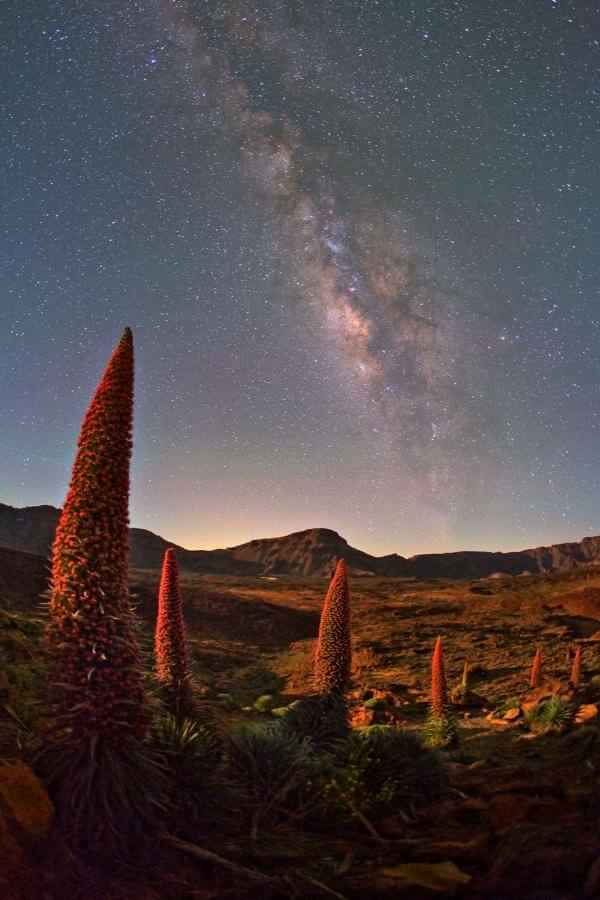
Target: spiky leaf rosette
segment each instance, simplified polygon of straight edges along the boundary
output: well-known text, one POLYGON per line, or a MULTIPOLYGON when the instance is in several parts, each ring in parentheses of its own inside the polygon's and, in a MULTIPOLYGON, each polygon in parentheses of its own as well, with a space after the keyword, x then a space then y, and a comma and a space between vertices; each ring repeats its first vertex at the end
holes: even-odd
POLYGON ((445 673, 444 654, 442 638, 438 637, 435 645, 432 663, 431 713, 431 718, 442 718, 446 715, 448 706, 447 693, 447 683, 445 673))
POLYGON ((581 648, 577 646, 573 663, 571 677, 571 683, 574 688, 579 688, 581 683, 582 668, 581 659, 581 648))
POLYGON ((537 648, 533 663, 530 678, 530 687, 532 688, 539 687, 542 682, 542 659, 541 650, 537 648))
POLYGON ((330 693, 334 691, 344 691, 350 678, 351 666, 351 627, 350 618, 351 612, 349 591, 345 561, 340 559, 329 587, 322 610, 314 667, 314 682, 315 690, 320 693, 330 693))
POLYGON ((178 570, 177 557, 173 548, 169 548, 165 551, 159 588, 158 613, 155 636, 156 675, 165 690, 166 698, 172 713, 177 715, 189 713, 191 707, 190 684, 184 622, 178 570))
POLYGON ((53 544, 50 613, 47 637, 53 683, 54 710, 56 726, 47 750, 48 776, 73 809, 79 828, 89 821, 90 829, 101 833, 103 821, 112 830, 117 830, 132 797, 136 766, 144 767, 144 755, 138 752, 149 725, 147 696, 144 688, 127 582, 129 545, 128 506, 133 400, 133 346, 131 330, 126 329, 110 360, 83 420, 70 485, 53 544), (123 800, 118 815, 100 815, 104 805, 119 804, 123 800), (102 820, 91 826, 98 815, 102 820))
POLYGON ((568 698, 560 695, 555 695, 542 701, 526 714, 526 721, 532 731, 537 733, 562 732, 574 719, 577 708, 568 698))
POLYGON ((304 696, 288 707, 280 720, 280 728, 284 731, 289 731, 309 740, 319 751, 334 754, 339 750, 350 732, 348 703, 344 694, 338 691, 327 693, 317 693, 304 696))

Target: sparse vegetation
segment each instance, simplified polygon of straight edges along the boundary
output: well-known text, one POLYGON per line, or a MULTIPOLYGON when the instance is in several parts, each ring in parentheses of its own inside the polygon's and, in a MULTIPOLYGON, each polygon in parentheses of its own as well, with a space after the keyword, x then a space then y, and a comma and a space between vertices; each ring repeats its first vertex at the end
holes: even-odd
POLYGON ((314 694, 305 696, 289 706, 280 721, 280 729, 310 741, 313 746, 324 752, 335 752, 340 741, 344 741, 350 731, 348 705, 345 695, 341 692, 337 691, 326 694, 314 694))
POLYGON ((268 694, 263 694, 258 697, 255 701, 253 707, 254 711, 261 713, 269 713, 273 708, 275 704, 275 701, 272 695, 268 694))
POLYGON ((167 715, 157 719, 153 731, 154 746, 164 763, 171 782, 171 805, 179 819, 209 828, 222 820, 222 803, 215 803, 215 795, 222 795, 224 739, 216 730, 190 719, 183 719, 179 716, 167 715))
POLYGON ((503 717, 509 710, 520 708, 521 702, 521 698, 514 696, 501 702, 494 710, 494 715, 499 718, 503 717))
POLYGON ((466 698, 470 691, 470 671, 468 662, 465 661, 463 668, 462 676, 460 681, 453 690, 451 695, 453 702, 459 702, 465 698, 466 698))
POLYGON ((5 601, 0 601, 0 706, 5 718, 3 740, 0 744, 0 756, 5 752, 13 752, 35 747, 39 742, 43 711, 40 700, 45 674, 45 665, 39 648, 44 628, 40 622, 13 611, 5 601))
POLYGON ((376 725, 354 731, 349 741, 347 756, 343 765, 336 770, 327 787, 328 796, 335 802, 339 802, 350 816, 362 822, 376 822, 391 812, 405 816, 410 816, 413 803, 432 793, 439 784, 443 770, 440 756, 425 745, 417 732, 376 725))
POLYGON ((577 710, 576 706, 567 698, 561 695, 557 695, 542 701, 526 714, 526 721, 531 731, 537 733, 562 732, 573 720, 577 710))
POLYGON ((450 745, 456 741, 457 737, 457 724, 455 719, 451 714, 447 713, 440 716, 430 715, 425 724, 423 731, 424 740, 427 747, 441 749, 450 745))
POLYGON ((227 733, 225 752, 226 771, 235 791, 235 815, 236 825, 244 836, 253 840, 291 825, 315 809, 321 789, 315 781, 315 761, 309 740, 273 724, 245 723, 232 726, 227 733))

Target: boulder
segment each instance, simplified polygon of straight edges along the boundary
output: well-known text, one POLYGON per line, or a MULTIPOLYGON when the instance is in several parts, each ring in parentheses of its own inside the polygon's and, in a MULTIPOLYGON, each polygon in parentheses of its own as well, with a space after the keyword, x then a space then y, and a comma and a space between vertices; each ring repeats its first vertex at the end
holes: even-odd
POLYGON ((0 766, 0 809, 15 823, 26 838, 35 841, 46 837, 49 831, 53 813, 53 807, 44 788, 31 769, 21 762, 7 762, 0 766))
POLYGON ((513 827, 515 823, 527 818, 528 812, 535 802, 532 796, 524 793, 507 794, 499 793, 490 798, 489 819, 495 832, 501 834, 513 827))
POLYGON ((380 876, 383 881, 393 885, 394 896, 401 895, 406 892, 413 892, 415 888, 423 892, 420 896, 438 895, 443 896, 455 896, 458 891, 469 883, 471 879, 469 875, 463 872, 451 861, 435 863, 408 863, 380 869, 374 876, 380 876))
POLYGON ((583 897, 587 900, 592 900, 600 895, 600 856, 589 868, 583 890, 583 897))
POLYGON ((542 701, 557 695, 561 695, 567 697, 573 697, 573 689, 568 683, 554 678, 549 678, 544 680, 543 684, 530 690, 521 702, 521 708, 525 714, 532 710, 542 701))
POLYGON ((481 708, 489 705, 489 700, 483 696, 471 690, 463 688, 460 686, 451 693, 452 703, 458 707, 465 708, 481 708))
POLYGON ((500 725, 508 728, 517 724, 515 720, 511 717, 507 718, 506 715, 500 714, 495 710, 486 715, 486 721, 487 721, 494 725, 500 725))
POLYGON ((45 896, 40 871, 40 856, 44 849, 44 840, 48 835, 52 823, 53 807, 44 788, 31 770, 20 761, 0 764, 0 896, 17 900, 29 900, 37 896, 45 896))
POLYGON ((579 707, 574 720, 575 724, 588 724, 593 720, 598 718, 598 705, 592 703, 590 704, 584 704, 579 707))
POLYGON ((351 715, 351 724, 352 728, 356 728, 370 726, 374 723, 376 714, 375 710, 362 707, 353 711, 351 715))

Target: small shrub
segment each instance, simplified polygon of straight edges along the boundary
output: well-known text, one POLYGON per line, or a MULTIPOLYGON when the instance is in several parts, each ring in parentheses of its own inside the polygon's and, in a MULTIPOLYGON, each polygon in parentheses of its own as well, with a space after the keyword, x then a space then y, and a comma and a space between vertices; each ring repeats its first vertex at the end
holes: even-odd
POLYGON ((225 709, 234 711, 238 709, 238 705, 229 693, 218 693, 215 700, 215 704, 225 709))
POLYGON ((564 730, 574 719, 576 712, 576 706, 565 697, 557 695, 540 703, 527 713, 526 720, 530 730, 536 733, 545 733, 564 730))
POLYGON ((269 694, 263 694, 256 699, 253 705, 254 711, 261 713, 266 713, 270 712, 273 708, 275 703, 273 696, 269 694))
POLYGON ((273 724, 246 723, 233 725, 226 737, 225 756, 228 776, 235 794, 235 813, 238 827, 253 839, 286 826, 292 819, 296 820, 305 816, 315 808, 321 788, 316 779, 317 768, 308 741, 273 724))
POLYGON ((444 715, 438 716, 430 715, 424 726, 423 733, 424 742, 427 747, 434 749, 440 749, 450 745, 456 741, 458 737, 458 733, 457 724, 455 718, 448 713, 444 715))
POLYGON ((172 783, 171 795, 179 813, 192 817, 195 823, 209 819, 212 825, 222 808, 223 797, 219 797, 220 803, 215 803, 215 798, 225 786, 222 777, 223 739, 220 734, 190 719, 183 719, 173 715, 168 715, 156 722, 153 733, 154 745, 163 760, 172 783))
POLYGON ((324 752, 335 751, 337 746, 347 738, 350 733, 348 704, 344 695, 341 691, 327 694, 314 694, 303 697, 289 706, 280 721, 280 727, 284 732, 308 739, 313 747, 324 752))
POLYGON ((156 723, 154 730, 154 737, 156 746, 167 761, 187 764, 189 762, 194 768, 200 759, 206 767, 212 767, 218 764, 221 758, 223 749, 223 742, 216 733, 190 719, 178 720, 175 716, 168 715, 156 723))
POLYGON ((0 717, 3 721, 4 741, 3 749, 8 749, 11 745, 15 752, 26 746, 33 751, 39 746, 39 731, 43 721, 44 705, 40 701, 40 692, 45 678, 45 666, 39 650, 39 638, 43 630, 40 623, 8 611, 0 605, 0 717))
POLYGON ((521 703, 521 699, 518 697, 513 697, 502 702, 499 706, 494 709, 494 715, 498 718, 503 717, 509 710, 514 709, 520 708, 521 703))
POLYGON ((350 741, 348 754, 344 765, 337 769, 327 788, 327 792, 332 802, 342 804, 351 816, 361 815, 375 819, 394 810, 408 810, 413 801, 432 793, 439 783, 442 772, 441 760, 438 754, 425 746, 418 733, 406 729, 402 730, 377 725, 354 730, 350 741))
POLYGON ((381 710, 385 708, 385 701, 381 698, 372 698, 365 701, 363 705, 365 709, 377 710, 381 710))
POLYGON ((451 698, 454 702, 459 702, 465 698, 470 692, 470 671, 468 662, 465 661, 461 680, 452 691, 451 698))

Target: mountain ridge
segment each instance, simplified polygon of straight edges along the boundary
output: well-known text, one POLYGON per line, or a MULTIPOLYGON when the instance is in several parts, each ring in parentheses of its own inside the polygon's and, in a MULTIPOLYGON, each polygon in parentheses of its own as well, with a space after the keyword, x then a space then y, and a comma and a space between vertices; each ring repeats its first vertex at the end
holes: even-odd
MULTIPOLYGON (((209 574, 246 575, 294 575, 298 576, 329 575, 337 559, 343 556, 350 571, 356 575, 375 575, 387 577, 442 578, 480 578, 495 574, 518 575, 530 573, 562 571, 600 563, 600 536, 585 537, 579 541, 566 542, 509 552, 479 551, 458 551, 431 554, 418 554, 407 558, 395 553, 377 557, 350 546, 346 540, 334 530, 326 528, 312 528, 273 538, 258 538, 233 547, 211 550, 187 550, 146 529, 131 528, 131 568, 160 568, 166 547, 175 547, 182 570, 209 574)), ((19 508, 0 503, 0 545, 18 551, 48 556, 60 513, 58 508, 48 505, 19 508)))

